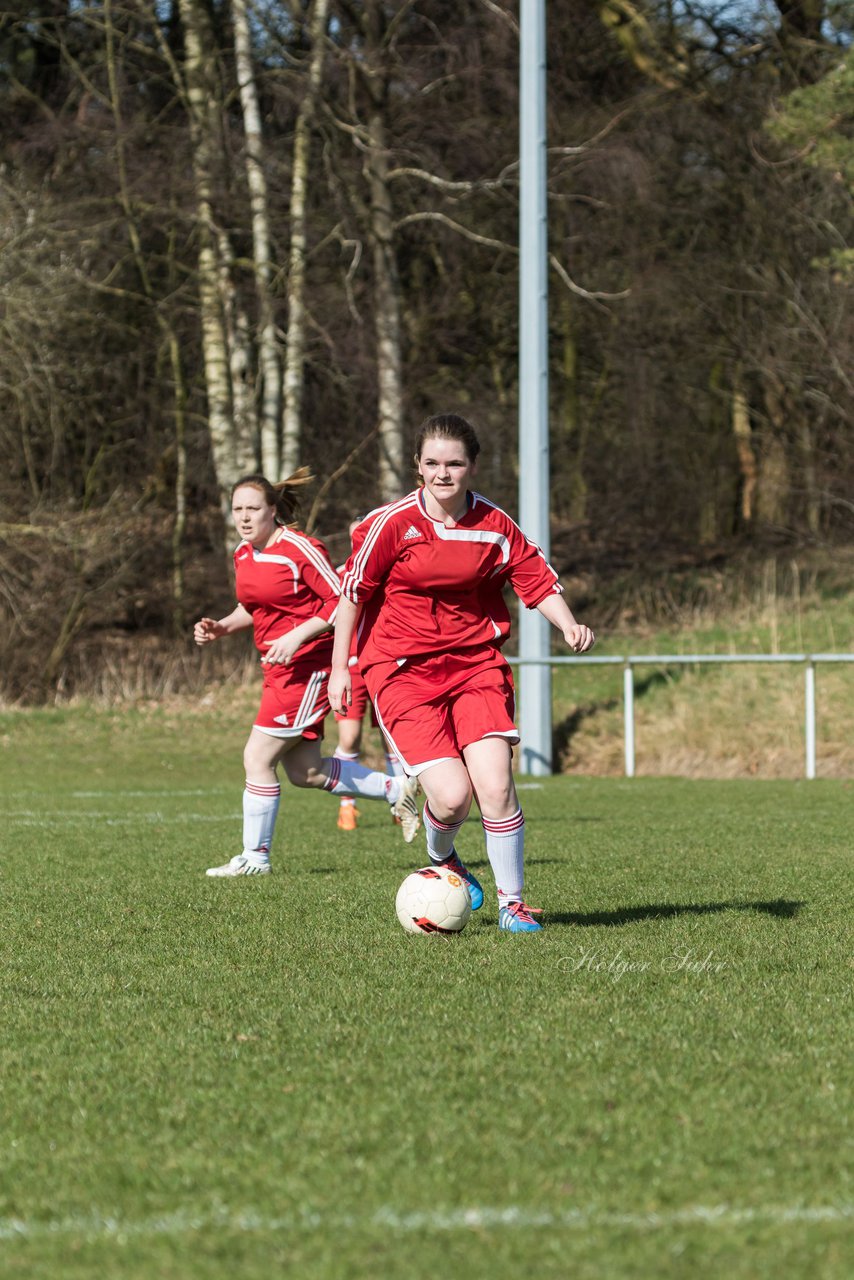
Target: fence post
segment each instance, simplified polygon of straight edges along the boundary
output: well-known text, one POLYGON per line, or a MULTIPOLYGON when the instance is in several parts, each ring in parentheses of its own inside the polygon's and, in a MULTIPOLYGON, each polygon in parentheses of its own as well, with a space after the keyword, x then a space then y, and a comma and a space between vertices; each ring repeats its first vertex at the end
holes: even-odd
POLYGON ((807 659, 805 670, 805 775, 808 780, 816 779, 816 740, 815 707, 815 665, 813 661, 807 659))
POLYGON ((633 672, 631 664, 627 659, 624 669, 624 742, 625 776, 634 777, 635 771, 634 699, 633 672))

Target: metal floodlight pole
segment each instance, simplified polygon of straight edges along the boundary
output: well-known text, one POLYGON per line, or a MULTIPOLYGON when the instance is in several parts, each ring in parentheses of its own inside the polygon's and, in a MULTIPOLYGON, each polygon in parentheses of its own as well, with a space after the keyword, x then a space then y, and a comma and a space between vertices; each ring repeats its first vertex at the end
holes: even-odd
MULTIPOLYGON (((520 160, 519 239, 520 261, 519 312, 519 515, 522 530, 549 556, 548 321, 546 166, 546 37, 545 0, 520 0, 520 160)), ((527 774, 544 775, 552 773, 551 728, 551 669, 543 660, 550 652, 549 623, 535 610, 530 611, 520 605, 519 636, 521 719, 520 769, 527 774), (541 659, 538 665, 524 666, 525 659, 541 659)))

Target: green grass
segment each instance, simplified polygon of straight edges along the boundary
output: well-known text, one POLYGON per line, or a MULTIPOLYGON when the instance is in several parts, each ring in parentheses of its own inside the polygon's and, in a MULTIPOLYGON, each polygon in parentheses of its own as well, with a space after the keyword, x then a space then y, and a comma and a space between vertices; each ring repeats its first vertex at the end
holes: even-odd
MULTIPOLYGON (((365 806, 357 833, 337 832, 334 800, 285 788, 272 878, 212 883, 201 872, 237 849, 246 704, 239 697, 218 705, 94 713, 83 708, 0 715, 3 808, 0 1238, 5 1274, 27 1277, 313 1277, 541 1276, 558 1277, 848 1277, 852 1250, 851 785, 844 782, 718 782, 557 778, 521 793, 528 818, 529 898, 547 909, 548 928, 538 937, 499 936, 492 896, 458 939, 410 938, 398 926, 392 905, 398 882, 425 851, 404 846, 380 806, 365 806)), ((491 885, 476 823, 465 828, 460 849, 491 885)))

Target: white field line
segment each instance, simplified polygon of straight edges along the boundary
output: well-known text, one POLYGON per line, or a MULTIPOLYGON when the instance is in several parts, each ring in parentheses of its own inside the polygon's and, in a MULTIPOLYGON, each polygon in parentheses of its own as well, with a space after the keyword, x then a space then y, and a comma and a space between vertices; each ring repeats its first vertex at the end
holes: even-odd
POLYGON ((558 1211, 528 1209, 515 1206, 426 1211, 402 1213, 388 1207, 363 1216, 309 1211, 279 1217, 221 1206, 197 1212, 182 1210, 137 1220, 95 1213, 42 1221, 8 1218, 0 1219, 0 1240, 33 1240, 62 1237, 104 1240, 186 1235, 214 1230, 237 1232, 291 1234, 322 1231, 328 1233, 377 1229, 402 1235, 425 1231, 447 1233, 476 1229, 523 1229, 540 1228, 586 1232, 607 1229, 641 1232, 663 1231, 691 1227, 721 1228, 748 1225, 832 1224, 854 1220, 854 1203, 837 1205, 740 1207, 723 1204, 645 1213, 622 1213, 585 1209, 558 1211))
POLYGON ((114 812, 96 811, 82 811, 66 812, 61 815, 47 815, 31 810, 21 810, 4 815, 5 821, 20 826, 62 828, 76 824, 97 822, 107 826, 124 826, 138 824, 160 825, 178 823, 225 822, 243 817, 238 811, 219 815, 213 814, 184 813, 168 815, 157 812, 134 812, 117 816, 114 812))
POLYGON ((121 800, 127 797, 142 798, 210 796, 220 794, 221 789, 171 789, 129 790, 106 789, 85 791, 79 790, 71 792, 72 799, 87 799, 109 797, 121 800))

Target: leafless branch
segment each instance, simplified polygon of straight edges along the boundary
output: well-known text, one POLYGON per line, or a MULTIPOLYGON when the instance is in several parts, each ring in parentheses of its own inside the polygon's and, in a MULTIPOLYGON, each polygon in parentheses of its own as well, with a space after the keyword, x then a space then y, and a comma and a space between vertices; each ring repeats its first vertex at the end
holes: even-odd
POLYGON ((514 16, 492 0, 480 0, 485 8, 492 12, 504 22, 518 38, 520 34, 520 28, 514 16))
POLYGON ((423 221, 433 221, 443 223, 468 239, 476 243, 514 253, 519 253, 516 246, 488 237, 481 236, 438 211, 423 211, 407 215, 395 223, 395 229, 399 229, 406 225, 423 221))
POLYGON ((554 254, 549 254, 549 261, 567 288, 576 295, 595 302, 604 300, 609 301, 622 299, 629 296, 631 291, 626 290, 615 293, 600 291, 589 291, 575 283, 554 254))
POLYGON ((389 171, 388 176, 389 181, 402 177, 417 178, 439 188, 444 191, 466 193, 493 190, 504 185, 503 177, 491 180, 479 180, 458 182, 445 179, 422 169, 410 167, 401 167, 389 171))
POLYGON ((357 443, 337 469, 330 474, 321 486, 313 502, 307 517, 305 526, 308 533, 313 531, 323 500, 333 485, 348 469, 353 461, 368 443, 378 436, 381 424, 377 424, 372 430, 357 443))

